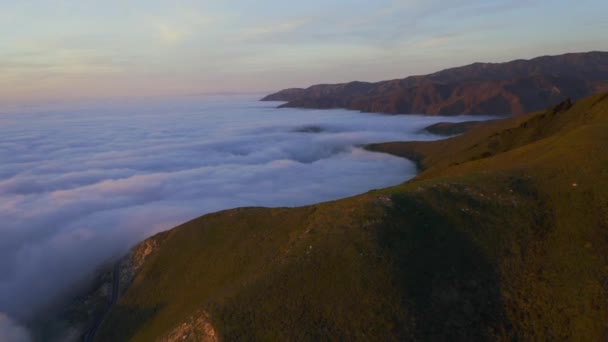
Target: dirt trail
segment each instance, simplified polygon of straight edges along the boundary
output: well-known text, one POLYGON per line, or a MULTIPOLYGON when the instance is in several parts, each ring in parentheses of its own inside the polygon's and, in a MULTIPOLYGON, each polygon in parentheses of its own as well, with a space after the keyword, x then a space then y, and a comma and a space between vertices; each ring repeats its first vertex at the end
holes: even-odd
POLYGON ((96 318, 90 328, 84 333, 82 340, 85 342, 93 342, 95 338, 97 332, 102 323, 110 311, 113 305, 118 301, 120 293, 120 262, 114 263, 112 274, 112 287, 109 304, 107 308, 103 314, 96 318))

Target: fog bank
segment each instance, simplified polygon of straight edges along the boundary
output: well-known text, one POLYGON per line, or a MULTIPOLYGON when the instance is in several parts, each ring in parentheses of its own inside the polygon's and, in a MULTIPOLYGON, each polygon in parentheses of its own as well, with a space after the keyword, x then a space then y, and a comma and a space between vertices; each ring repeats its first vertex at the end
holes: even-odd
MULTIPOLYGON (((383 154, 372 153, 359 148, 361 144, 399 140, 425 140, 436 138, 419 130, 438 121, 468 121, 471 117, 441 118, 364 114, 340 110, 323 111, 288 109, 276 110, 273 103, 260 103, 251 99, 227 97, 202 98, 190 97, 180 99, 110 102, 94 102, 66 105, 0 108, 0 291, 0 311, 16 319, 25 320, 50 301, 90 275, 99 264, 125 252, 133 244, 151 235, 206 213, 240 206, 297 206, 335 199, 397 184, 415 175, 413 162, 383 154)), ((6 316, 0 316, 5 331, 20 332, 7 328, 13 325, 6 316)))

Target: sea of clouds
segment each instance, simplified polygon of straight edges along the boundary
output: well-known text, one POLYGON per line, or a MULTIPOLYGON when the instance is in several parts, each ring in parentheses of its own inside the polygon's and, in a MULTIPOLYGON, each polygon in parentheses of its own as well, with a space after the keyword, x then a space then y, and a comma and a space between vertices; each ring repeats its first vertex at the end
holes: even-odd
POLYGON ((409 161, 383 154, 368 152, 358 146, 367 143, 400 140, 427 140, 438 138, 421 132, 422 128, 439 121, 467 121, 467 117, 438 118, 418 116, 389 116, 338 110, 323 111, 274 108, 278 103, 265 103, 242 97, 186 97, 175 99, 149 99, 0 107, 0 328, 17 336, 23 333, 11 320, 26 320, 43 307, 89 277, 99 265, 116 257, 144 238, 206 213, 241 206, 297 206, 336 199, 400 183, 415 175, 415 166, 409 161))

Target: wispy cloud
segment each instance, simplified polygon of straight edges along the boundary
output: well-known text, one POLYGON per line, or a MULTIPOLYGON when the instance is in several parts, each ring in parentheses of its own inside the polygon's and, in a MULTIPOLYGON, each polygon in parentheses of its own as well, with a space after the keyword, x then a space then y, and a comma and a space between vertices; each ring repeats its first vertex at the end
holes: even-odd
POLYGON ((280 34, 292 33, 312 22, 312 18, 294 18, 289 20, 277 22, 270 24, 265 24, 244 28, 239 31, 237 36, 237 40, 245 41, 249 41, 280 34))
POLYGON ((180 42, 186 39, 191 33, 187 30, 166 24, 160 24, 158 27, 159 36, 162 42, 169 44, 175 44, 180 42))
POLYGON ((15 47, 8 53, 0 54, 0 69, 4 72, 0 73, 0 83, 9 82, 29 81, 29 77, 36 77, 40 80, 51 75, 61 76, 81 74, 103 74, 120 72, 128 62, 124 57, 111 54, 112 49, 100 49, 82 45, 73 45, 67 41, 54 40, 40 43, 30 42, 23 42, 15 47))
POLYGON ((152 26, 156 31, 157 36, 162 44, 174 45, 191 39, 204 33, 217 32, 221 27, 225 19, 223 15, 219 13, 205 13, 193 8, 182 8, 163 15, 159 15, 151 16, 148 20, 152 26))
POLYGON ((426 40, 416 44, 417 47, 422 48, 429 48, 437 46, 446 44, 447 42, 451 40, 452 36, 439 36, 441 37, 437 37, 426 40))

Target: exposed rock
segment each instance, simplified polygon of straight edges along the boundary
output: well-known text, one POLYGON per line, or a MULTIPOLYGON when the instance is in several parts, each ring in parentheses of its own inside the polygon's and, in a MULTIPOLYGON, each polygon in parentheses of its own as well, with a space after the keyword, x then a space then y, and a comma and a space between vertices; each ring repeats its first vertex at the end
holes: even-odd
POLYGON ((217 342, 219 339, 214 328, 210 323, 209 316, 206 312, 201 310, 197 314, 192 316, 185 322, 179 325, 164 337, 157 340, 159 342, 175 342, 179 341, 196 342, 217 342))
POLYGON ((101 268, 89 286, 80 295, 67 301, 63 307, 56 309, 54 313, 45 313, 46 316, 53 317, 53 319, 39 322, 33 322, 35 337, 40 340, 65 342, 82 340, 84 335, 88 333, 94 324, 99 322, 109 309, 112 299, 118 300, 118 296, 126 291, 145 262, 159 247, 159 235, 144 241, 135 247, 124 257, 112 266, 108 265, 101 268), (118 269, 119 280, 118 287, 118 294, 113 294, 113 272, 118 269))
POLYGON ((145 262, 152 254, 158 250, 159 246, 159 242, 155 238, 151 238, 142 242, 130 251, 120 262, 120 292, 124 293, 130 285, 145 262))
POLYGON ((392 208, 394 205, 390 196, 383 195, 375 198, 373 202, 377 205, 392 208))

